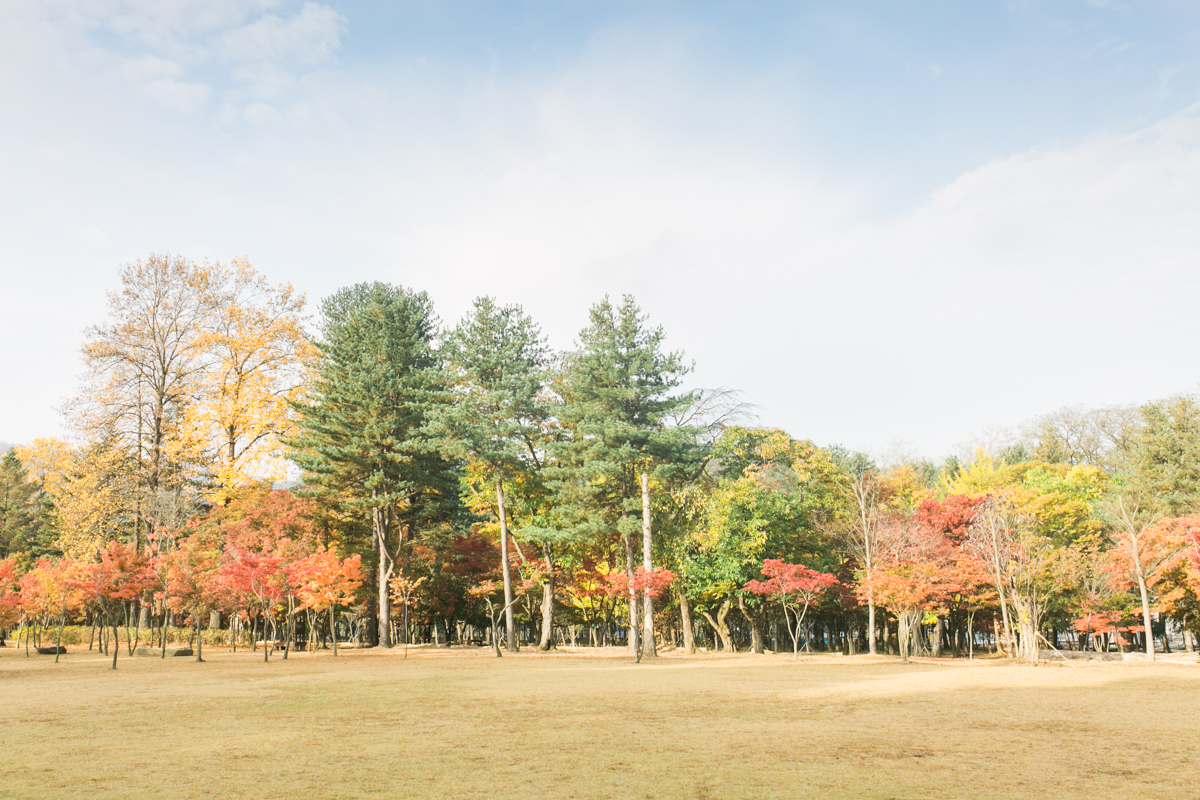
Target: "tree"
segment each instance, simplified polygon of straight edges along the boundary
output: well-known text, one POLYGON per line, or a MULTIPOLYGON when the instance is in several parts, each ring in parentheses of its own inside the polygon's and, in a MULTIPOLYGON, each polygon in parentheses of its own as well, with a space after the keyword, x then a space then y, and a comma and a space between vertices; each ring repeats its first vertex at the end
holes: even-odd
POLYGON ((333 655, 337 656, 336 608, 352 600, 363 583, 360 556, 356 554, 340 560, 335 553, 325 549, 321 549, 288 567, 289 577, 303 606, 317 612, 328 611, 331 638, 333 643, 333 655))
POLYGON ((274 627, 272 611, 288 593, 286 561, 277 554, 251 551, 233 545, 225 549, 225 557, 219 569, 221 575, 229 581, 241 595, 253 598, 260 607, 263 619, 264 662, 268 661, 273 642, 278 636, 267 637, 268 622, 274 627))
POLYGON ((494 484, 496 518, 499 524, 500 554, 505 600, 506 647, 511 653, 517 649, 513 611, 512 577, 509 565, 509 533, 505 499, 505 483, 515 476, 527 474, 541 467, 549 407, 542 396, 550 354, 537 325, 517 305, 498 306, 491 297, 478 298, 471 313, 446 338, 445 353, 455 377, 454 402, 441 406, 434 418, 452 457, 475 460, 482 468, 479 472, 494 484))
POLYGON ((8 631, 20 620, 20 598, 17 567, 15 558, 11 556, 0 560, 0 644, 2 646, 8 631))
POLYGON ((16 451, 23 464, 39 483, 39 491, 50 501, 46 516, 55 538, 42 549, 63 553, 79 561, 93 561, 106 542, 130 538, 134 530, 134 508, 129 502, 133 477, 124 454, 105 441, 78 448, 56 439, 39 439, 16 451))
POLYGON ((200 392, 201 378, 209 363, 204 328, 220 299, 218 270, 175 256, 155 254, 121 268, 121 290, 108 293, 109 322, 89 328, 82 352, 87 371, 83 389, 67 410, 74 425, 92 442, 105 442, 108 449, 121 454, 133 464, 135 496, 132 500, 136 539, 141 537, 144 504, 157 502, 159 492, 182 492, 186 464, 193 459, 183 425, 189 407, 200 392))
POLYGON ((1110 506, 1116 535, 1116 545, 1110 552, 1110 562, 1124 584, 1136 583, 1139 592, 1145 636, 1145 652, 1150 661, 1155 659, 1154 639, 1152 634, 1150 590, 1162 574, 1172 568, 1185 555, 1187 543, 1176 527, 1146 512, 1139 496, 1117 493, 1110 506))
POLYGON ((176 609, 189 611, 193 620, 195 644, 195 662, 203 662, 200 623, 203 614, 220 603, 219 584, 215 579, 221 566, 222 549, 220 539, 210 530, 199 530, 184 538, 169 563, 166 594, 176 609))
POLYGON ((784 610, 789 634, 793 641, 794 658, 798 658, 798 643, 807 610, 825 591, 840 583, 834 575, 808 569, 801 564, 789 564, 778 559, 764 559, 761 571, 766 581, 752 580, 744 587, 751 592, 768 597, 780 603, 784 610), (787 618, 789 610, 795 619, 794 627, 787 618))
POLYGON ((913 651, 924 652, 924 645, 917 649, 919 627, 924 615, 945 603, 951 591, 949 580, 952 574, 946 567, 952 562, 949 542, 937 527, 927 525, 918 514, 896 512, 882 518, 878 531, 875 569, 871 573, 859 568, 857 592, 860 598, 874 597, 896 617, 898 642, 902 660, 906 662, 913 651))
POLYGON ((81 568, 70 584, 79 594, 82 603, 88 606, 112 627, 113 639, 113 659, 111 668, 116 669, 119 648, 117 640, 119 626, 125 603, 141 596, 157 579, 135 546, 111 542, 99 553, 99 561, 81 568))
POLYGON ((1010 659, 1018 655, 1015 645, 1019 643, 1021 653, 1033 663, 1038 662, 1041 623, 1049 602, 1061 591, 1074 571, 1069 562, 1079 554, 1039 531, 1038 519, 1028 508, 1028 498, 1016 489, 992 492, 980 503, 968 533, 967 545, 989 569, 998 593, 1005 630, 1003 645, 1010 659), (1019 628, 1020 639, 1014 640, 1014 628, 1019 628), (1015 625, 1009 606, 1016 614, 1015 625))
POLYGON ((873 469, 850 473, 850 479, 842 488, 843 497, 850 511, 839 528, 843 540, 862 571, 866 593, 861 599, 867 606, 868 612, 867 633, 869 654, 877 654, 875 608, 876 608, 874 575, 878 558, 884 488, 873 469))
POLYGON ((280 457, 278 439, 291 433, 295 422, 291 404, 298 400, 317 353, 305 333, 305 296, 296 294, 290 285, 271 286, 246 260, 234 260, 229 268, 215 267, 213 281, 220 300, 201 323, 198 343, 208 362, 199 376, 195 400, 185 408, 181 426, 193 452, 200 453, 210 482, 206 499, 217 504, 228 502, 234 489, 262 479, 283 477, 284 462, 280 457))
POLYGON ((1179 397, 1142 406, 1142 425, 1137 433, 1126 473, 1131 488, 1142 493, 1142 505, 1159 516, 1177 516, 1195 511, 1200 503, 1200 406, 1190 397, 1179 397))
POLYGON ((679 566, 687 592, 695 598, 697 609, 717 631, 728 649, 732 647, 725 618, 734 603, 749 624, 752 651, 764 652, 764 642, 760 596, 745 589, 746 583, 760 575, 763 559, 772 558, 818 564, 832 568, 837 561, 820 532, 837 510, 837 491, 841 478, 830 454, 806 440, 796 440, 780 429, 728 426, 711 450, 716 482, 704 496, 689 541, 684 540, 679 566))
POLYGON ((323 340, 316 344, 321 355, 317 373, 303 401, 296 404, 299 432, 287 442, 316 496, 369 519, 377 560, 378 644, 391 648, 389 582, 407 534, 415 527, 446 518, 457 507, 457 475, 425 430, 433 409, 445 399, 445 375, 432 345, 437 323, 427 294, 374 282, 340 290, 321 304, 323 340))
POLYGON ((30 553, 35 556, 42 555, 46 547, 47 522, 45 508, 39 501, 42 494, 39 482, 31 477, 15 450, 8 450, 0 460, 0 557, 16 553, 30 553))
MULTIPOLYGON (((624 544, 627 576, 632 576, 636 567, 633 534, 643 533, 639 518, 642 508, 641 473, 664 478, 696 458, 693 433, 687 428, 668 427, 668 421, 694 403, 695 393, 675 392, 690 369, 679 352, 663 352, 664 334, 661 327, 651 328, 632 297, 626 295, 618 309, 606 298, 591 308, 590 323, 580 334, 577 349, 566 355, 553 387, 563 402, 557 413, 566 435, 550 448, 557 462, 550 472, 552 494, 563 518, 562 526, 577 535, 604 538, 616 533, 624 544)), ((647 596, 642 603, 645 647, 639 650, 638 597, 630 595, 630 653, 654 657, 653 600, 647 596)))

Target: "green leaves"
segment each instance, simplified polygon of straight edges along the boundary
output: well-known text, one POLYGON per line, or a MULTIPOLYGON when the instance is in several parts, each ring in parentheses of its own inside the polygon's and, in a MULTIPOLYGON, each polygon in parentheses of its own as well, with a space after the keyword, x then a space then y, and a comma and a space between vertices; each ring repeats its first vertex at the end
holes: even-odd
POLYGON ((452 401, 437 408, 430 428, 445 450, 459 459, 472 458, 481 461, 503 478, 539 464, 551 407, 543 391, 551 356, 538 327, 517 305, 498 306, 491 297, 477 298, 471 313, 446 337, 443 352, 450 369, 452 401))
POLYGON ((664 333, 660 327, 650 328, 632 297, 625 296, 619 309, 606 298, 591 309, 589 326, 581 331, 577 350, 566 355, 553 387, 562 401, 557 414, 566 435, 550 447, 557 462, 550 475, 555 498, 575 527, 599 534, 615 532, 622 517, 636 517, 640 512, 640 474, 647 471, 660 480, 696 467, 699 462, 694 429, 670 426, 667 422, 694 401, 694 393, 676 391, 691 368, 679 352, 663 352, 664 333))
POLYGON ((395 507, 409 517, 427 516, 455 495, 455 475, 424 429, 438 404, 446 400, 447 381, 433 344, 437 321, 427 294, 385 284, 372 282, 343 289, 324 301, 320 368, 306 400, 294 406, 300 417, 300 434, 288 442, 308 481, 330 500, 359 509, 395 507))

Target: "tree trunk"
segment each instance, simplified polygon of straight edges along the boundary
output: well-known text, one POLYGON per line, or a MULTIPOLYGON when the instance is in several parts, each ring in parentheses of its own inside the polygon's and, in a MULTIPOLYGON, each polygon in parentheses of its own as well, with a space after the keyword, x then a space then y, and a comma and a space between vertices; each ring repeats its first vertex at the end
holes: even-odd
POLYGON ((547 651, 553 647, 553 618, 555 587, 555 580, 553 570, 553 560, 550 545, 544 544, 543 549, 547 570, 546 578, 543 584, 543 598, 541 606, 542 617, 541 634, 538 650, 547 651))
MULTIPOLYGON (((164 598, 162 618, 162 623, 160 627, 160 660, 165 659, 166 638, 166 634, 168 622, 168 616, 164 598)), ((153 633, 151 633, 151 639, 153 639, 153 633)))
POLYGON ((743 594, 738 594, 738 606, 743 616, 747 621, 751 629, 751 652, 758 654, 764 654, 764 649, 762 632, 757 616, 752 613, 745 603, 743 594))
POLYGON ((65 623, 65 600, 61 608, 60 619, 56 641, 55 664, 59 663, 59 659, 61 647, 62 634, 65 623))
POLYGON ((681 584, 677 589, 677 594, 679 602, 684 648, 687 653, 692 654, 696 653, 697 651, 694 639, 694 631, 690 605, 681 584))
POLYGON ((714 632, 714 637, 719 639, 719 647, 724 652, 737 652, 727 625, 727 617, 731 607, 730 599, 726 598, 718 609, 716 619, 706 611, 701 612, 710 624, 714 632))
POLYGON ((196 645, 195 660, 196 663, 203 662, 202 653, 200 618, 200 612, 198 608, 194 612, 196 645))
POLYGON ((267 617, 268 611, 266 603, 264 601, 262 610, 263 618, 262 633, 264 645, 264 663, 268 662, 273 642, 269 641, 267 632, 268 626, 268 619, 267 617))
POLYGON ((389 650, 393 645, 390 627, 391 610, 390 605, 389 583, 393 566, 387 546, 386 537, 386 524, 384 518, 384 509, 377 507, 372 509, 372 515, 375 537, 379 556, 377 590, 379 612, 377 621, 378 645, 389 650))
MULTIPOLYGON (((633 579, 635 571, 634 553, 630 537, 627 532, 621 532, 626 553, 626 570, 629 581, 628 600, 630 622, 629 624, 628 645, 630 649, 630 653, 637 662, 640 658, 640 649, 638 645, 639 634, 638 629, 638 599, 633 579)), ((622 519, 626 518, 623 511, 622 519)))
POLYGON ((1189 653, 1195 652, 1195 645, 1194 636, 1191 630, 1185 628, 1183 632, 1185 651, 1189 653))
POLYGON ((877 655, 876 626, 876 611, 875 606, 872 602, 868 602, 868 623, 867 627, 868 639, 868 650, 870 655, 877 655))
POLYGON ((934 637, 932 644, 932 656, 938 658, 942 656, 942 641, 945 629, 945 623, 943 617, 937 616, 934 637))
MULTIPOLYGON (((647 580, 652 570, 652 529, 649 484, 648 474, 642 473, 641 478, 643 522, 643 566, 647 580)), ((644 599, 642 659, 657 657, 654 627, 654 603, 648 586, 643 591, 644 599)))
POLYGON ((967 636, 968 658, 973 660, 973 640, 974 636, 973 629, 973 620, 974 612, 968 612, 967 621, 967 636))
POLYGON ((337 655, 337 643, 336 620, 336 604, 330 605, 329 614, 330 635, 332 643, 333 655, 335 658, 337 655))
POLYGON ((1145 652, 1149 660, 1154 661, 1155 657, 1154 638, 1152 632, 1152 623, 1147 584, 1145 578, 1141 573, 1140 565, 1139 563, 1137 575, 1145 629, 1144 634, 1145 652))
POLYGON ((294 636, 294 628, 295 630, 294 617, 295 612, 294 605, 294 598, 289 594, 288 603, 287 624, 285 638, 285 646, 283 659, 288 660, 290 653, 290 649, 294 636))
POLYGON ((118 620, 115 614, 113 616, 113 623, 112 627, 113 633, 111 644, 112 644, 112 653, 113 657, 111 669, 115 670, 117 667, 117 659, 119 652, 119 641, 118 620))
POLYGON ((506 515, 505 498, 501 479, 497 474, 496 485, 501 544, 501 554, 504 591, 505 613, 506 648, 511 652, 517 652, 516 631, 514 613, 514 603, 508 547, 508 536, 506 515))

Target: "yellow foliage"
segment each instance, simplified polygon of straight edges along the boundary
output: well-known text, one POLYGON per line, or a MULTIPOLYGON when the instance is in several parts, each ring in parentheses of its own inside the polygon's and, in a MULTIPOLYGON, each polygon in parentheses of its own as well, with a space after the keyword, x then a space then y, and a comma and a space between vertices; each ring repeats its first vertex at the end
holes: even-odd
POLYGON ((66 556, 79 561, 94 561, 106 542, 125 538, 124 526, 128 519, 126 499, 132 494, 129 487, 131 477, 124 459, 117 450, 100 446, 80 451, 57 439, 35 439, 31 446, 18 449, 18 456, 30 474, 38 476, 54 503, 58 547, 66 556))
POLYGON ((212 360, 201 376, 197 402, 187 407, 178 446, 186 453, 204 454, 186 459, 208 464, 214 484, 206 499, 222 504, 234 489, 259 481, 282 478, 286 469, 278 439, 293 432, 294 419, 290 403, 299 399, 317 361, 317 351, 304 332, 305 297, 295 294, 291 285, 270 286, 245 259, 233 261, 228 269, 217 265, 221 284, 229 286, 224 301, 204 326, 199 343, 212 360))

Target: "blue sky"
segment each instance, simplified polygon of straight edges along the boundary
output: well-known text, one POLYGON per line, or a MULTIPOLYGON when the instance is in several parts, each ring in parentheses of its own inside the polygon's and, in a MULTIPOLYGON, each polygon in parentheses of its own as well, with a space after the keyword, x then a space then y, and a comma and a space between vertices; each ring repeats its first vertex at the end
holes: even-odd
POLYGON ((696 384, 739 387, 765 423, 823 443, 942 456, 985 431, 1064 406, 1138 402, 1192 388, 1198 379, 1194 298, 1200 286, 1200 6, 1183 2, 923 3, 315 3, 159 0, 12 1, 0 7, 0 336, 22 345, 0 352, 0 440, 59 433, 56 408, 74 389, 82 329, 100 320, 120 264, 164 249, 200 260, 246 256, 272 280, 291 282, 315 300, 348 282, 386 280, 428 289, 448 322, 482 292, 528 307, 558 347, 568 347, 596 298, 630 292, 697 363, 696 384))

